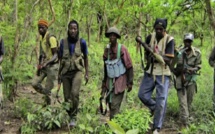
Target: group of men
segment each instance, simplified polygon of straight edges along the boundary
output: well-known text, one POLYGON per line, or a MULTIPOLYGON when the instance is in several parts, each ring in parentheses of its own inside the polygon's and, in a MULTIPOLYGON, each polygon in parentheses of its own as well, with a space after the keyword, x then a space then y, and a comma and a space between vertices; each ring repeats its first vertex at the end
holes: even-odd
MULTIPOLYGON (((175 88, 177 89, 177 93, 180 106, 180 115, 181 125, 187 126, 189 122, 189 113, 191 109, 191 104, 197 89, 196 78, 201 67, 201 51, 192 46, 194 38, 193 34, 184 34, 184 45, 176 51, 175 46, 174 38, 166 33, 167 23, 167 19, 156 19, 154 26, 154 32, 147 37, 145 42, 151 51, 145 50, 145 59, 147 59, 147 65, 144 70, 144 75, 139 89, 138 96, 142 103, 148 107, 154 117, 153 122, 153 134, 159 133, 163 123, 167 105, 168 92, 171 76, 173 73, 175 80, 175 88), (156 87, 156 95, 154 100, 152 97, 152 93, 156 87), (162 57, 161 59, 156 58, 158 55, 162 57), (177 63, 174 67, 173 63, 177 63)), ((70 124, 71 127, 76 126, 76 116, 78 111, 79 99, 79 91, 81 86, 83 74, 87 83, 88 80, 88 48, 85 40, 79 37, 79 25, 77 21, 73 20, 69 22, 68 26, 67 37, 61 40, 58 48, 58 42, 55 36, 48 32, 49 23, 45 20, 39 20, 38 25, 38 30, 40 34, 40 55, 37 75, 33 78, 32 85, 37 92, 44 94, 45 105, 51 105, 50 93, 54 86, 54 81, 58 76, 58 84, 63 83, 63 89, 64 101, 71 103, 70 110, 67 111, 71 119, 70 124), (45 87, 41 84, 45 77, 46 79, 45 87)), ((126 47, 118 42, 121 37, 119 30, 115 27, 110 27, 104 35, 109 39, 109 43, 105 49, 103 54, 104 68, 104 77, 102 81, 102 96, 106 101, 110 109, 110 119, 113 119, 114 117, 119 111, 126 88, 128 88, 129 93, 132 89, 134 75, 133 70, 132 60, 126 47)), ((215 48, 210 58, 210 65, 214 68, 215 58, 215 48)), ((4 52, 0 50, 0 63, 2 58, 1 57, 4 52)), ((3 49, 3 40, 1 40, 1 46, 3 49)), ((138 41, 139 45, 144 42, 138 41)))
POLYGON ((189 114, 191 110, 191 104, 193 100, 194 95, 197 89, 196 81, 196 77, 198 74, 198 72, 201 68, 201 52, 196 48, 192 46, 194 38, 193 34, 185 34, 183 39, 184 43, 182 47, 175 51, 175 45, 174 38, 166 33, 167 21, 166 19, 156 19, 154 26, 154 32, 146 37, 146 44, 148 44, 154 53, 146 51, 145 56, 150 64, 145 70, 142 82, 139 91, 138 96, 144 105, 145 104, 150 110, 152 115, 154 115, 153 124, 153 134, 159 133, 163 123, 167 105, 167 101, 170 79, 173 78, 175 87, 177 91, 177 94, 179 103, 179 107, 180 127, 186 127, 189 123, 189 114), (156 87, 156 95, 154 100, 152 97, 152 93, 156 87), (157 54, 162 55, 163 62, 155 56, 157 54))
POLYGON ((82 81, 83 70, 85 73, 84 77, 88 82, 88 50, 86 42, 84 39, 79 38, 79 25, 77 21, 73 20, 69 22, 68 26, 67 37, 66 37, 60 41, 60 46, 58 46, 58 42, 55 36, 48 32, 49 23, 45 20, 41 19, 38 23, 38 29, 40 36, 40 52, 38 70, 35 76, 32 81, 32 85, 35 90, 40 93, 44 95, 44 99, 45 101, 44 106, 51 105, 51 97, 50 99, 51 91, 54 86, 54 82, 58 77, 58 83, 63 85, 63 90, 64 100, 70 104, 70 109, 66 111, 70 117, 70 126, 72 127, 76 126, 76 116, 78 111, 79 97, 79 92, 82 81), (45 86, 42 85, 42 81, 46 78, 45 86), (85 67, 85 72, 84 70, 85 67))
MULTIPOLYGON (((151 113, 154 117, 152 131, 153 129, 153 134, 158 134, 161 128, 163 123, 167 105, 168 89, 169 91, 170 80, 173 74, 175 88, 177 89, 177 93, 180 106, 180 126, 185 127, 189 124, 189 114, 191 110, 191 104, 193 100, 194 95, 197 89, 196 81, 196 77, 198 74, 198 72, 201 68, 201 52, 196 48, 192 46, 194 38, 193 34, 188 33, 184 35, 184 46, 183 46, 176 50, 175 45, 174 38, 166 33, 167 21, 168 20, 159 18, 155 20, 154 27, 154 32, 146 37, 145 43, 142 42, 140 38, 135 40, 145 48, 145 58, 147 61, 147 65, 144 69, 144 75, 139 89, 138 96, 142 103, 150 109, 151 113), (155 99, 152 98, 153 90, 156 89, 155 99)), ((123 96, 126 87, 128 87, 128 92, 132 91, 133 79, 133 70, 132 61, 130 56, 125 46, 116 41, 121 37, 118 30, 114 27, 112 27, 106 32, 105 36, 109 38, 110 42, 105 50, 103 57, 104 63, 104 77, 102 87, 102 95, 105 90, 107 94, 105 97, 109 105, 110 109, 110 119, 112 119, 119 111, 123 96)))

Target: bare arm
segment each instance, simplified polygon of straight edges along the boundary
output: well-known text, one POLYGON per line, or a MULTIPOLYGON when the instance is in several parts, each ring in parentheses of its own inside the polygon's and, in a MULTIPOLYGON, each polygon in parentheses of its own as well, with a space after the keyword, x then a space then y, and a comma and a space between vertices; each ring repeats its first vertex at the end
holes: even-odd
POLYGON ((57 48, 51 48, 52 54, 53 54, 52 58, 48 61, 44 63, 43 62, 43 67, 45 67, 50 64, 53 63, 55 63, 53 62, 57 59, 58 55, 57 52, 57 48))

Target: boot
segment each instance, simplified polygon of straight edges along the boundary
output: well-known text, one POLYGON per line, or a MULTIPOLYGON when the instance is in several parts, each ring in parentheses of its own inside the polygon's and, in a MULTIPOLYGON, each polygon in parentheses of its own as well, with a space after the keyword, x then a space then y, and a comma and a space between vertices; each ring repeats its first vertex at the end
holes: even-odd
POLYGON ((51 104, 51 98, 50 97, 46 95, 46 96, 43 97, 44 101, 44 105, 43 106, 45 107, 51 104))

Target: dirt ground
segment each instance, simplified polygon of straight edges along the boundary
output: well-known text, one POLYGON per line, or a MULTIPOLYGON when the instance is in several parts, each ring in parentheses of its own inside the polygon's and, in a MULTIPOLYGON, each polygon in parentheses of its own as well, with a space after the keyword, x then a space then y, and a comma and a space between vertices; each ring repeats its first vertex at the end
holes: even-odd
MULTIPOLYGON (((19 130, 21 126, 23 120, 15 117, 13 112, 14 110, 14 104, 8 100, 5 99, 3 109, 0 109, 0 134, 18 134, 20 133, 19 130)), ((17 99, 20 97, 26 97, 30 99, 34 100, 35 103, 42 103, 42 95, 39 94, 34 91, 31 87, 32 86, 23 86, 18 88, 17 95, 18 95, 16 99, 17 99)), ((160 134, 177 134, 177 129, 178 127, 175 120, 173 120, 167 116, 165 120, 163 128, 160 134)), ((61 129, 50 131, 41 132, 37 132, 37 134, 57 134, 68 133, 69 131, 70 130, 66 126, 61 129)), ((151 132, 147 133, 150 134, 151 132)), ((102 117, 105 118, 107 117, 102 117)), ((100 119, 103 120, 105 119, 100 119)))

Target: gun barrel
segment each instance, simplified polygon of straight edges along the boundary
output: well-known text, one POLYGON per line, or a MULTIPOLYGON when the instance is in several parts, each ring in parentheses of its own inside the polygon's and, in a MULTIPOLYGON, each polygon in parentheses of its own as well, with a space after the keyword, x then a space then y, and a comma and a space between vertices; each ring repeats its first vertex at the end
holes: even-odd
POLYGON ((148 46, 147 45, 147 44, 142 41, 141 37, 137 36, 135 40, 137 41, 135 42, 141 43, 139 44, 143 44, 142 45, 145 49, 146 50, 150 52, 151 53, 153 53, 153 50, 148 46))

